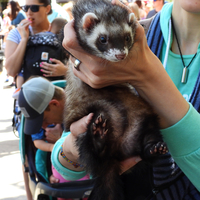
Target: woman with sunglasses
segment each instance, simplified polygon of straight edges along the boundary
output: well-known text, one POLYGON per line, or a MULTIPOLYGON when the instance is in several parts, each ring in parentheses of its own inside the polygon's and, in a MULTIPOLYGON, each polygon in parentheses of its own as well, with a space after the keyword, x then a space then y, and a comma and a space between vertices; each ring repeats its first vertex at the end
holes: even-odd
MULTIPOLYGON (((200 1, 194 0, 174 0, 174 2, 165 4, 161 12, 156 15, 154 19, 151 19, 151 24, 146 40, 144 29, 148 29, 147 22, 141 21, 144 27, 138 24, 135 37, 135 42, 128 58, 117 63, 108 63, 110 67, 105 67, 105 63, 100 59, 85 52, 78 44, 73 27, 73 22, 69 22, 65 28, 65 37, 63 43, 65 48, 73 55, 80 60, 78 70, 74 69, 75 75, 95 89, 118 83, 128 82, 134 86, 141 97, 145 99, 152 106, 159 116, 160 122, 161 132, 170 152, 178 165, 198 190, 200 192, 200 186, 199 182, 200 178, 200 113, 200 72, 200 49, 199 45, 200 41, 200 1)), ((135 158, 123 165, 125 170, 136 164, 135 158)), ((112 0, 113 3, 119 3, 119 0, 112 0)), ((71 61, 75 62, 74 57, 71 61)))
MULTIPOLYGON (((20 72, 23 60, 24 57, 29 36, 42 32, 48 32, 50 29, 50 24, 48 20, 47 16, 52 13, 50 2, 49 0, 26 0, 26 5, 22 6, 23 9, 26 13, 27 18, 22 21, 21 22, 16 29, 12 30, 9 34, 6 42, 8 47, 5 50, 5 54, 6 60, 5 67, 9 75, 14 77, 20 72)), ((52 59, 55 64, 44 63, 44 70, 41 65, 41 70, 45 71, 46 75, 43 76, 50 77, 62 76, 65 75, 67 68, 63 63, 56 59, 52 59)))

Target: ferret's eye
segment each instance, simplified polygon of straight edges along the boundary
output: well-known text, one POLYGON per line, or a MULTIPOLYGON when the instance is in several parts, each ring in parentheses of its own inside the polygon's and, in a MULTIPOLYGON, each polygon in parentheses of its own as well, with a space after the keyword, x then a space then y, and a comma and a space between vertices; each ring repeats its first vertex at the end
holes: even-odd
POLYGON ((130 40, 130 36, 125 36, 125 39, 128 43, 130 40))
POLYGON ((99 40, 102 44, 106 44, 107 42, 107 37, 105 36, 101 36, 100 35, 99 40))

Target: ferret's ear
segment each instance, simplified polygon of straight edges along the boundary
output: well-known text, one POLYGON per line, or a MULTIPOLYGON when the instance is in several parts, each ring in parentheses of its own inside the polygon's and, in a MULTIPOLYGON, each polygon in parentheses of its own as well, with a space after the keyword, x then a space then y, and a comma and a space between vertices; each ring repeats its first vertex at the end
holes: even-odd
POLYGON ((83 16, 82 21, 82 25, 83 29, 87 30, 86 31, 90 30, 97 24, 99 20, 97 16, 93 13, 87 13, 83 16))
POLYGON ((130 13, 128 19, 128 24, 133 24, 136 20, 135 14, 134 13, 130 13))

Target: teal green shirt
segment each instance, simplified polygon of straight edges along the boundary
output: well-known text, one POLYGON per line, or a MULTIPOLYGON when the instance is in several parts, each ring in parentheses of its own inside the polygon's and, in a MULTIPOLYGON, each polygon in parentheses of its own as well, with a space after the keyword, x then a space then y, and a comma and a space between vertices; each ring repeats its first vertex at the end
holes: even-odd
MULTIPOLYGON (((191 181, 196 187, 200 192, 200 116, 199 114, 190 103, 190 108, 187 114, 177 123, 171 127, 161 130, 164 140, 167 144, 170 152, 177 163, 182 170, 191 181)), ((200 69, 200 46, 198 46, 197 55, 189 67, 189 70, 187 82, 185 84, 181 83, 181 79, 183 68, 184 67, 180 55, 175 54, 171 51, 172 37, 171 33, 170 41, 170 45, 167 62, 165 69, 171 78, 178 89, 188 102, 192 92, 200 69)), ((171 17, 173 3, 168 3, 163 6, 160 18, 161 30, 164 38, 164 42, 160 58, 163 64, 166 54, 166 49, 169 37, 169 21, 171 17)), ((194 55, 182 55, 186 66, 188 65, 194 55)))
MULTIPOLYGON (((167 64, 165 69, 178 89, 186 100, 189 101, 189 99, 193 90, 196 81, 200 68, 200 44, 198 47, 197 51, 197 55, 189 66, 188 69, 188 74, 187 83, 183 84, 182 82, 181 84, 181 79, 184 66, 183 65, 181 58, 181 56, 176 54, 171 51, 172 37, 172 31, 171 29, 170 47, 168 55, 167 64)), ((169 26, 169 18, 170 20, 173 4, 169 3, 165 5, 163 10, 162 10, 160 19, 161 29, 163 33, 164 41, 164 43, 161 54, 160 59, 163 64, 165 58, 167 42, 168 42, 169 26)), ((189 64, 194 55, 190 55, 183 55, 183 59, 186 67, 189 64)))

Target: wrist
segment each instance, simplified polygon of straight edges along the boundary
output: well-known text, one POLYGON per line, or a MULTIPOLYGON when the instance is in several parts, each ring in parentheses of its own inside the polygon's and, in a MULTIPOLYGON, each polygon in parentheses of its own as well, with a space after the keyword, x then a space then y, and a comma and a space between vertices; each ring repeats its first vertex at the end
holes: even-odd
POLYGON ((131 60, 134 60, 135 59, 136 61, 131 63, 132 67, 130 67, 132 72, 130 74, 130 79, 128 82, 137 89, 142 89, 149 88, 150 85, 155 81, 157 81, 157 76, 159 76, 160 71, 164 71, 164 69, 161 62, 160 61, 153 53, 150 49, 147 44, 144 44, 144 46, 138 54, 141 54, 136 56, 134 59, 131 58, 131 60))
MULTIPOLYGON (((73 148, 69 146, 70 144, 66 142, 66 138, 60 149, 59 154, 59 160, 62 165, 67 168, 74 171, 83 171, 83 167, 78 161, 78 156, 75 156, 77 155, 73 153, 74 151, 69 148, 73 148)), ((74 143, 71 143, 72 146, 74 146, 74 143)))
POLYGON ((165 70, 162 64, 158 58, 152 53, 153 55, 149 61, 149 63, 146 62, 145 64, 148 64, 146 69, 143 72, 144 74, 142 79, 140 80, 138 85, 134 85, 137 91, 141 97, 149 103, 157 114, 160 120, 160 128, 166 128, 171 126, 178 122, 187 112, 189 108, 188 104, 176 87, 171 79, 165 70))
POLYGON ((63 143, 63 151, 64 153, 69 159, 74 161, 74 162, 78 160, 79 157, 77 149, 75 143, 75 139, 73 135, 71 134, 69 134, 65 139, 65 141, 63 143))

